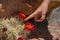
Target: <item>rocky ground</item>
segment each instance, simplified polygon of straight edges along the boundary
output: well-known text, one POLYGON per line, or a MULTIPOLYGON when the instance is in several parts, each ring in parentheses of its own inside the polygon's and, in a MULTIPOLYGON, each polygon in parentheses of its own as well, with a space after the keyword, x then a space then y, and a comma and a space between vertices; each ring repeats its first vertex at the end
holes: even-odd
POLYGON ((58 38, 60 40, 60 7, 59 7, 55 9, 51 12, 52 14, 49 21, 49 29, 54 38, 58 38))

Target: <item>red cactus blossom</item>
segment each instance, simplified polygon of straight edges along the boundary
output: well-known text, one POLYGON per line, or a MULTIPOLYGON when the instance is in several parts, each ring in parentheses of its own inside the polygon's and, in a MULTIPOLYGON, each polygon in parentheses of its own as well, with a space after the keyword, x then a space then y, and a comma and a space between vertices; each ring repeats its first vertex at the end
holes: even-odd
POLYGON ((21 12, 17 15, 19 15, 19 19, 21 20, 26 18, 26 16, 21 12))
POLYGON ((2 32, 6 32, 7 30, 7 28, 5 26, 2 30, 4 31, 2 32))
POLYGON ((27 25, 31 25, 32 24, 28 22, 24 23, 27 25))
POLYGON ((24 36, 20 35, 21 36, 17 39, 20 40, 24 40, 24 36))
POLYGON ((26 30, 31 31, 35 29, 33 25, 31 23, 27 22, 25 24, 25 29, 28 29, 26 30))

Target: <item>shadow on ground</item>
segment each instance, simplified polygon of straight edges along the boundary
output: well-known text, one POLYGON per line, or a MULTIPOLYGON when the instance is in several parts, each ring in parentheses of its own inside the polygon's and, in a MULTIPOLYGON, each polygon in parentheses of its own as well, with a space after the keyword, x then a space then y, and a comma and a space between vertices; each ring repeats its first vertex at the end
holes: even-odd
POLYGON ((32 30, 28 36, 29 39, 36 38, 44 38, 46 40, 52 40, 52 38, 53 38, 48 29, 48 21, 46 19, 42 22, 37 23, 37 21, 36 23, 33 19, 28 22, 31 22, 34 26, 35 24, 35 28, 36 28, 33 32, 32 30))

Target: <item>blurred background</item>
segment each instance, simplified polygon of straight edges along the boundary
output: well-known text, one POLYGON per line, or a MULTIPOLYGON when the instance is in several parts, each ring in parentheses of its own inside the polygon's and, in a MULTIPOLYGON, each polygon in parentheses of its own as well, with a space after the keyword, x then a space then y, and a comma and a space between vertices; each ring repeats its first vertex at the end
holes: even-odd
MULTIPOLYGON (((33 1, 31 0, 29 1, 29 0, 25 0, 25 1, 24 0, 0 0, 0 18, 10 17, 14 15, 16 16, 18 14, 18 12, 24 12, 25 15, 30 15, 31 13, 34 12, 36 9, 42 3, 42 0, 40 1, 40 0, 34 0, 33 1), (15 15, 15 14, 17 14, 15 15)), ((48 29, 52 36, 53 36, 53 40, 59 39, 60 40, 60 0, 52 0, 52 1, 49 6, 48 12, 47 12, 48 14, 47 14, 47 20, 48 20, 48 29)), ((35 39, 34 39, 35 40, 35 39)), ((42 39, 41 40, 42 40, 42 39)))

